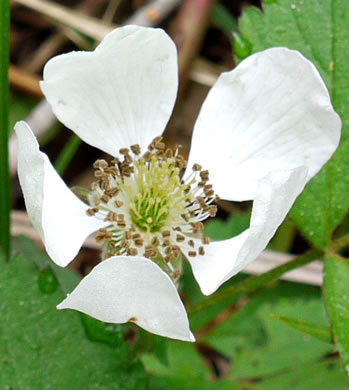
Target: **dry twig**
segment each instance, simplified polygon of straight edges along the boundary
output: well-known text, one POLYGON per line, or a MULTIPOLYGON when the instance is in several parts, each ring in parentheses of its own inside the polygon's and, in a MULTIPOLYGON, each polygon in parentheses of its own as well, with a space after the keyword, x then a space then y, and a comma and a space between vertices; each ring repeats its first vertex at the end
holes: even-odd
MULTIPOLYGON (((256 260, 243 270, 244 272, 254 274, 261 274, 293 259, 296 256, 270 251, 263 251, 256 260)), ((283 275, 281 279, 315 285, 322 285, 322 262, 313 262, 303 267, 296 269, 283 275)), ((32 226, 30 220, 25 212, 17 211, 13 211, 11 215, 12 221, 12 228, 11 233, 14 237, 20 234, 24 234, 32 239, 40 242, 40 238, 38 233, 32 226)), ((89 236, 84 245, 86 248, 100 249, 100 245, 96 243, 95 239, 89 236)))

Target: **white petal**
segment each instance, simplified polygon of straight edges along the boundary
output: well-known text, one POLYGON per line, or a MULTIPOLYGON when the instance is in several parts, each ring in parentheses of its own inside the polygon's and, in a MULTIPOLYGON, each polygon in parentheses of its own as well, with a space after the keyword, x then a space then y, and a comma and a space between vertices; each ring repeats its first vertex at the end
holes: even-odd
POLYGON ((227 240, 214 242, 205 247, 206 255, 193 258, 188 257, 193 270, 194 275, 200 286, 202 292, 206 295, 213 293, 221 284, 239 272, 249 264, 256 259, 266 246, 285 217, 297 197, 303 189, 307 178, 307 168, 300 167, 293 170, 287 171, 275 171, 271 172, 265 177, 259 181, 257 188, 257 194, 253 204, 252 214, 249 229, 237 236, 227 240))
POLYGON ((124 323, 130 321, 135 323, 146 330, 155 334, 185 341, 196 341, 190 330, 188 318, 185 309, 176 289, 170 278, 153 262, 143 257, 125 256, 114 256, 104 261, 95 267, 88 276, 83 279, 75 289, 62 303, 57 306, 58 309, 73 309, 87 314, 102 321, 113 323, 124 323))
POLYGON ((157 136, 161 135, 170 116, 174 105, 178 86, 177 55, 175 45, 163 30, 133 26, 119 28, 108 34, 94 52, 74 52, 55 57, 46 64, 44 71, 44 80, 40 85, 58 119, 86 142, 114 156, 118 154, 119 149, 138 143, 144 149, 157 136))
POLYGON ((332 108, 328 92, 316 68, 298 52, 282 48, 274 48, 250 56, 232 71, 221 75, 204 103, 195 126, 188 168, 196 161, 210 171, 210 179, 216 192, 221 198, 239 201, 254 199, 258 180, 272 170, 292 169, 302 165, 308 167, 308 180, 317 173, 322 166, 331 156, 339 143, 341 122, 339 117, 332 108))
POLYGON ((86 211, 88 207, 71 192, 53 168, 46 154, 40 152, 38 143, 30 128, 25 122, 21 121, 16 124, 15 128, 18 139, 18 174, 23 193, 28 214, 34 226, 38 231, 52 260, 60 266, 66 266, 77 254, 84 240, 93 232, 107 224, 87 215, 86 211))

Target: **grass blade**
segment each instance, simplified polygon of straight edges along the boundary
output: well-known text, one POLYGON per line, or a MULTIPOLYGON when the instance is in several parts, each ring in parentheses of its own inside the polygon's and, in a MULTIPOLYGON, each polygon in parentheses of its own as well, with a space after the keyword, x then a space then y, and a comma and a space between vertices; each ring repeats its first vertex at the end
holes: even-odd
POLYGON ((78 149, 81 143, 81 139, 75 135, 73 134, 70 138, 65 146, 59 155, 55 163, 55 167, 58 172, 62 175, 65 171, 74 156, 78 149))
POLYGON ((8 260, 10 255, 10 209, 11 207, 10 186, 8 144, 8 126, 9 95, 8 74, 9 52, 9 35, 10 13, 10 0, 1 0, 0 3, 0 64, 0 233, 0 249, 8 260))

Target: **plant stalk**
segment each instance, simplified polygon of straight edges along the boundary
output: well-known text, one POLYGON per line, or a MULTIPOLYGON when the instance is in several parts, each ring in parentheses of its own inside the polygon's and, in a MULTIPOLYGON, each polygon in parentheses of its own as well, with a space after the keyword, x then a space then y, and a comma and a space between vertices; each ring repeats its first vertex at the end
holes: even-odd
POLYGON ((8 149, 9 127, 8 117, 9 103, 9 90, 8 75, 9 53, 9 40, 10 18, 10 0, 0 0, 0 7, 0 67, 0 233, 0 249, 6 259, 10 258, 11 247, 10 246, 10 220, 11 198, 10 176, 9 169, 9 153, 8 149))

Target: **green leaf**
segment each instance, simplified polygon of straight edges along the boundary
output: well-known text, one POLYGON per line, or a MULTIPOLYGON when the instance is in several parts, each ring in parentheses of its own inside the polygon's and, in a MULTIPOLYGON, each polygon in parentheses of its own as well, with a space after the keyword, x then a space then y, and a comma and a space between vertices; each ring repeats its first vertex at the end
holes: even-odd
POLYGON ((292 370, 305 364, 316 361, 325 355, 333 351, 333 346, 300 333, 285 326, 271 317, 270 313, 277 312, 287 317, 300 316, 308 321, 312 320, 321 325, 326 326, 326 320, 322 302, 320 289, 311 286, 307 286, 286 282, 280 282, 271 288, 262 291, 252 297, 247 304, 203 339, 203 341, 228 358, 233 362, 229 376, 234 379, 252 377, 265 378, 278 373, 282 370, 292 370))
POLYGON ((290 390, 317 390, 321 389, 342 390, 347 389, 347 383, 341 371, 338 360, 333 359, 329 359, 319 363, 310 363, 301 365, 295 369, 280 373, 252 386, 250 390, 290 390))
POLYGON ((349 265, 348 261, 336 255, 328 255, 325 259, 325 270, 324 293, 327 310, 331 321, 334 337, 338 347, 339 352, 343 361, 345 370, 349 377, 349 265))
POLYGON ((172 340, 168 340, 168 363, 166 367, 158 361, 154 355, 148 353, 142 355, 142 360, 148 372, 151 373, 149 389, 154 390, 171 390, 175 389, 188 390, 238 390, 241 388, 230 381, 211 381, 212 374, 208 367, 197 350, 195 344, 189 343, 185 343, 172 340))
POLYGON ((215 380, 217 381, 198 379, 186 379, 174 377, 159 377, 151 376, 149 384, 149 389, 154 390, 178 390, 176 389, 185 390, 241 390, 241 387, 239 385, 227 380, 215 380))
POLYGON ((11 186, 9 170, 8 134, 9 112, 9 95, 8 74, 9 52, 10 9, 10 0, 2 0, 0 3, 0 64, 0 232, 0 250, 8 260, 11 252, 10 245, 10 221, 11 199, 11 186))
POLYGON ((129 364, 128 359, 128 349, 125 343, 112 347, 103 343, 90 341, 86 336, 85 331, 81 324, 80 314, 71 310, 57 311, 56 306, 64 297, 59 288, 49 294, 41 292, 38 283, 38 272, 35 264, 25 259, 22 255, 18 254, 7 264, 1 263, 0 276, 0 373, 0 388, 28 390, 35 389, 47 390, 51 389, 90 390, 104 389, 113 390, 138 390, 145 389, 145 380, 144 371, 139 362, 129 364))
POLYGON ((149 353, 143 354, 141 358, 144 365, 148 372, 162 376, 167 376, 179 378, 189 381, 195 379, 209 379, 209 373, 203 361, 192 343, 185 343, 168 339, 168 366, 166 366, 160 362, 154 355, 149 353))
POLYGON ((86 335, 89 340, 93 341, 107 344, 113 346, 120 346, 124 343, 124 338, 122 329, 122 325, 118 324, 111 324, 102 322, 82 313, 80 313, 82 323, 85 329, 86 335))
POLYGON ((160 337, 155 335, 153 337, 152 347, 154 354, 160 362, 162 362, 167 367, 169 363, 168 358, 168 339, 164 337, 160 337))
POLYGON ((245 213, 237 213, 232 215, 225 221, 221 219, 217 218, 211 220, 205 224, 205 229, 204 234, 208 236, 213 240, 222 240, 227 239, 239 234, 243 231, 249 227, 251 212, 245 213))
POLYGON ((277 319, 286 325, 302 333, 313 337, 328 343, 332 343, 332 338, 331 331, 329 327, 316 324, 296 318, 284 316, 281 316, 277 314, 271 314, 272 317, 277 319))
POLYGON ((268 245, 268 249, 280 252, 286 252, 286 253, 290 252, 296 235, 297 231, 296 227, 293 221, 287 216, 281 225, 280 225, 271 241, 268 245))
MULTIPOLYGON (((164 366, 168 366, 168 339, 164 337, 158 336, 146 331, 141 328, 137 327, 136 333, 137 335, 137 340, 133 347, 133 354, 138 355, 145 353, 153 354, 152 356, 156 358, 159 363, 164 366)), ((130 324, 131 327, 134 327, 134 325, 130 324)))
POLYGON ((349 198, 347 194, 349 183, 349 81, 347 75, 347 68, 349 61, 349 52, 347 48, 349 37, 349 8, 346 0, 309 0, 303 1, 284 0, 265 3, 264 13, 251 7, 245 11, 240 24, 242 36, 252 44, 252 52, 260 51, 270 47, 283 46, 298 50, 314 63, 321 74, 330 92, 335 109, 341 117, 343 124, 341 145, 331 160, 320 173, 309 183, 291 211, 291 215, 297 225, 309 241, 319 248, 325 248, 328 244, 334 229, 340 223, 347 213, 349 205, 349 198))
POLYGON ((15 253, 19 253, 23 254, 26 259, 32 261, 38 268, 42 272, 48 272, 48 270, 51 270, 55 278, 58 282, 61 290, 65 293, 69 293, 76 287, 80 280, 79 276, 73 272, 65 268, 62 268, 53 263, 46 253, 40 250, 36 245, 34 241, 23 235, 20 235, 13 240, 13 248, 15 253))

